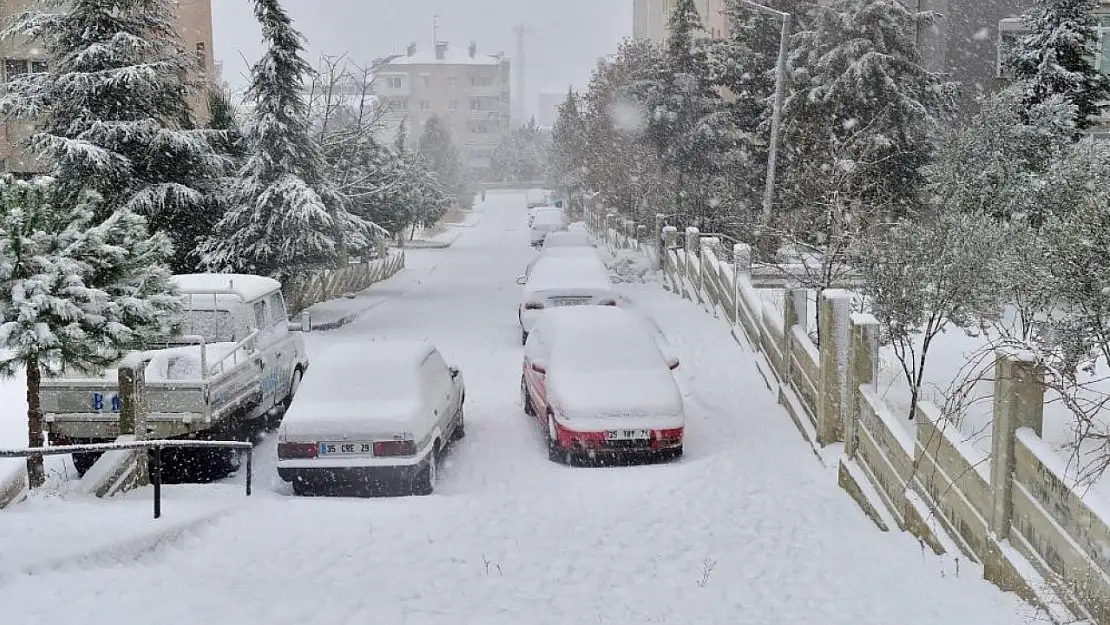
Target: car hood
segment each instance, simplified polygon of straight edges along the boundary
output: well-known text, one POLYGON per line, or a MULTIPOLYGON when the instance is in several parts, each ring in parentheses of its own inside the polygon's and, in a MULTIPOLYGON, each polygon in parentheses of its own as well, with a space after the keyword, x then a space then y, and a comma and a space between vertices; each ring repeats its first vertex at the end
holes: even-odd
POLYGON ((317 400, 311 401, 299 396, 282 421, 282 429, 287 441, 343 440, 344 435, 349 441, 358 438, 389 438, 404 433, 412 433, 418 425, 417 420, 421 412, 421 404, 416 401, 403 400, 385 401, 364 401, 356 402, 317 400))
POLYGON ((548 394, 559 415, 565 418, 675 417, 683 415, 682 395, 669 370, 660 367, 651 369, 592 372, 552 370, 547 377, 548 394))

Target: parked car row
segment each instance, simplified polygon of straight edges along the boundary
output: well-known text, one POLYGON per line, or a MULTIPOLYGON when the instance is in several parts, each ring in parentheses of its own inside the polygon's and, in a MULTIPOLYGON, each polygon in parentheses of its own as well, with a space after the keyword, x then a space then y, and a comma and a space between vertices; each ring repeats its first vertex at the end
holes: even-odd
POLYGON ((538 257, 530 263, 518 282, 524 286, 518 314, 524 351, 521 393, 525 413, 536 419, 546 437, 549 460, 570 462, 581 456, 604 459, 635 453, 669 460, 683 455, 685 417, 682 396, 672 374, 680 363, 665 345, 660 333, 637 315, 618 306, 621 300, 592 241, 586 233, 569 231, 548 234, 538 257))

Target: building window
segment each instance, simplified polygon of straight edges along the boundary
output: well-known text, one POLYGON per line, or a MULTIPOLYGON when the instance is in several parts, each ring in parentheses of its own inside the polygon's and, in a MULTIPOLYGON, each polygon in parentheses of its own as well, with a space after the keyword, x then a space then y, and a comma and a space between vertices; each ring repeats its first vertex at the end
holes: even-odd
POLYGON ((430 108, 430 102, 427 100, 422 99, 419 104, 420 110, 425 111, 429 110, 430 108))
POLYGON ((396 110, 408 110, 408 103, 407 99, 395 99, 390 101, 390 108, 396 110))
POLYGON ((196 63, 198 68, 203 72, 204 72, 207 66, 207 56, 205 43, 200 42, 195 45, 196 63))
POLYGON ((430 85, 430 77, 428 76, 423 76, 422 78, 422 82, 424 87, 429 87, 430 85))
POLYGON ((485 134, 489 133, 489 129, 487 124, 481 123, 471 124, 471 132, 474 134, 485 134))
POLYGON ((387 87, 393 89, 401 89, 403 86, 403 77, 391 77, 387 78, 387 87))
POLYGON ((458 102, 457 100, 453 100, 449 102, 448 109, 450 111, 457 111, 458 109, 458 102))
POLYGON ((479 76, 475 77, 470 78, 472 88, 473 87, 488 87, 493 85, 493 78, 486 76, 479 76))
POLYGON ((455 87, 457 82, 457 81, 456 77, 448 77, 446 80, 446 85, 449 87, 455 87))
POLYGON ((1099 39, 1098 44, 1099 54, 1096 60, 1096 67, 1104 74, 1110 74, 1110 15, 1106 14, 1098 15, 1097 35, 1099 39))
POLYGON ((9 81, 20 75, 27 74, 29 71, 29 61, 24 59, 6 59, 4 62, 5 81, 9 81))
POLYGON ((44 61, 36 61, 32 60, 30 63, 32 73, 46 73, 48 70, 48 64, 44 61))

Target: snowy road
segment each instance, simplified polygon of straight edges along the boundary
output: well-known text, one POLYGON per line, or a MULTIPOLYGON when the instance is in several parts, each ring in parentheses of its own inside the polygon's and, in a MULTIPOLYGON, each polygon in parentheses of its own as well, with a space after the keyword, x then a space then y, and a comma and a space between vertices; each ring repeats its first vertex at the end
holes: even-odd
MULTIPOLYGON (((570 468, 548 463, 539 431, 521 410, 518 391, 521 351, 515 312, 520 292, 515 280, 534 253, 528 248, 523 194, 490 193, 481 221, 447 249, 414 253, 410 269, 386 286, 397 293, 346 328, 312 336, 310 348, 316 354, 328 343, 383 335, 428 336, 464 371, 468 385, 467 437, 448 457, 436 495, 427 498, 359 499, 292 498, 263 462, 258 474, 265 491, 249 500, 234 499, 232 512, 132 559, 84 569, 0 579, 0 610, 6 622, 23 624, 158 622, 162 625, 325 623, 329 624, 618 624, 1013 625, 1030 616, 1024 604, 949 562, 926 554, 908 534, 878 532, 817 461, 758 377, 747 353, 732 341, 725 326, 653 285, 628 285, 625 292, 636 307, 654 316, 684 362, 679 375, 690 410, 685 458, 676 464, 606 469, 570 468)), ((271 457, 272 440, 257 455, 271 457)))

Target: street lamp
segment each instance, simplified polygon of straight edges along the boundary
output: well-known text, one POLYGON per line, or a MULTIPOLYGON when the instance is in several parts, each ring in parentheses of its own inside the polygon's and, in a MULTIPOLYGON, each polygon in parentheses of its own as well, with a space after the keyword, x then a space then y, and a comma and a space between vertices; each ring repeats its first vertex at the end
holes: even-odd
POLYGON ((777 156, 780 139, 780 130, 786 78, 786 63, 792 18, 791 14, 767 7, 748 0, 736 0, 753 9, 782 18, 782 25, 779 52, 777 62, 775 95, 772 121, 770 145, 763 208, 763 218, 765 223, 769 223, 774 194, 774 187, 776 176, 777 156))

